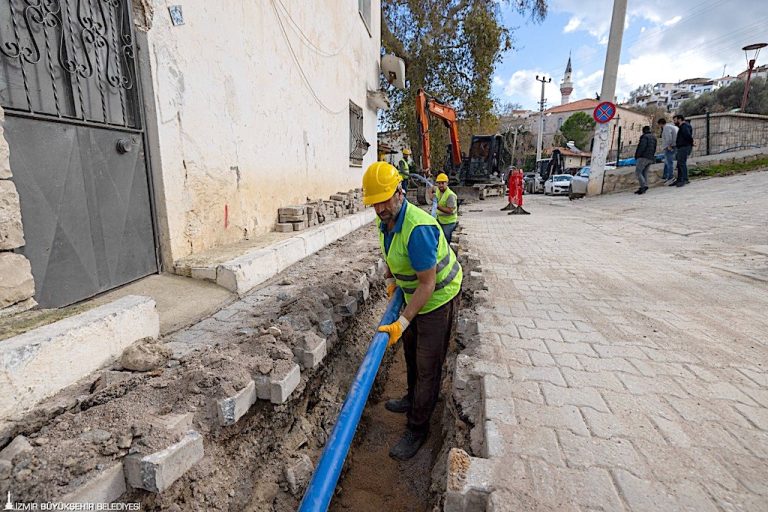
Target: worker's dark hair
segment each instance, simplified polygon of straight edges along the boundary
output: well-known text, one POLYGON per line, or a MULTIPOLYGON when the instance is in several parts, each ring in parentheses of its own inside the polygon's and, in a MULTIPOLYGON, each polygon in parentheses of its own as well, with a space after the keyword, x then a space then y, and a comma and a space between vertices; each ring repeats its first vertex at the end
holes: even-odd
POLYGON ((657 122, 657 124, 663 125, 667 122, 665 118, 659 118, 657 122))
POLYGON ((645 135, 645 133, 650 133, 651 131, 651 130, 650 126, 646 126, 648 125, 642 127, 642 131, 645 135))
POLYGON ((678 114, 677 116, 680 121, 684 121, 685 120, 685 116, 681 114, 678 114))

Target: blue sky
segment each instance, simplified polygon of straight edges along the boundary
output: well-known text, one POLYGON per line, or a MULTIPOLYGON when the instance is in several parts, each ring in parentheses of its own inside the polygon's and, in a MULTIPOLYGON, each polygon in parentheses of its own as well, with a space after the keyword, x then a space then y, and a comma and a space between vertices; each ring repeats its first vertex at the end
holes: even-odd
MULTIPOLYGON (((645 83, 672 82, 695 77, 720 77, 726 64, 726 74, 735 75, 747 68, 742 46, 768 39, 768 0, 629 0, 617 89, 619 100, 626 98, 631 90, 645 83)), ((529 109, 537 109, 541 83, 535 81, 535 74, 552 76, 552 83, 546 87, 547 106, 560 105, 559 87, 570 50, 572 54, 574 90, 570 100, 592 97, 601 89, 602 71, 613 0, 549 0, 549 15, 542 24, 531 23, 500 2, 505 24, 509 27, 518 27, 514 32, 516 49, 507 53, 495 71, 493 93, 501 103, 516 102, 529 109)), ((758 65, 768 63, 768 50, 758 58, 758 65)))

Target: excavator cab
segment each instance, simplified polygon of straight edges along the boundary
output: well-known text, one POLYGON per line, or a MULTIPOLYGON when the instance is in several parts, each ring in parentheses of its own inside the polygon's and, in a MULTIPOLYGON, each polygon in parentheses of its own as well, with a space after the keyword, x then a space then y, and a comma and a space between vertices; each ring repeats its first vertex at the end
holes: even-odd
POLYGON ((468 185, 495 183, 503 183, 504 174, 511 162, 511 156, 506 149, 503 138, 499 133, 494 135, 476 135, 472 137, 468 158, 462 164, 462 172, 461 181, 468 185))

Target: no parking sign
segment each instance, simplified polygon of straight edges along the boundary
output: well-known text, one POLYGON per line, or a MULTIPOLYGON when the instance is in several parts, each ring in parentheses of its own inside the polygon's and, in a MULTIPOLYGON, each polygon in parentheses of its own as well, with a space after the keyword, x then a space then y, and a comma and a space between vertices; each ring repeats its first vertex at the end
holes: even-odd
POLYGON ((617 109, 615 104, 611 102, 606 101, 598 104, 593 113, 593 117, 596 122, 600 124, 608 123, 616 114, 617 109))

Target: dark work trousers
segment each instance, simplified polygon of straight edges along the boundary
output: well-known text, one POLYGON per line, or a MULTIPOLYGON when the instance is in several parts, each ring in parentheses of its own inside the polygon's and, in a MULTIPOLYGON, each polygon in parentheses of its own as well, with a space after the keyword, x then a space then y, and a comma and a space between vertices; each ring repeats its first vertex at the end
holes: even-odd
POLYGON ((407 369, 408 395, 412 405, 408 417, 408 428, 415 431, 428 432, 430 418, 438 400, 441 384, 442 369, 452 332, 458 307, 460 294, 453 299, 434 311, 416 317, 403 334, 404 351, 407 369))
POLYGON ((677 165, 678 171, 677 178, 677 182, 688 182, 688 171, 687 160, 692 151, 692 146, 683 146, 677 148, 676 153, 677 165))

